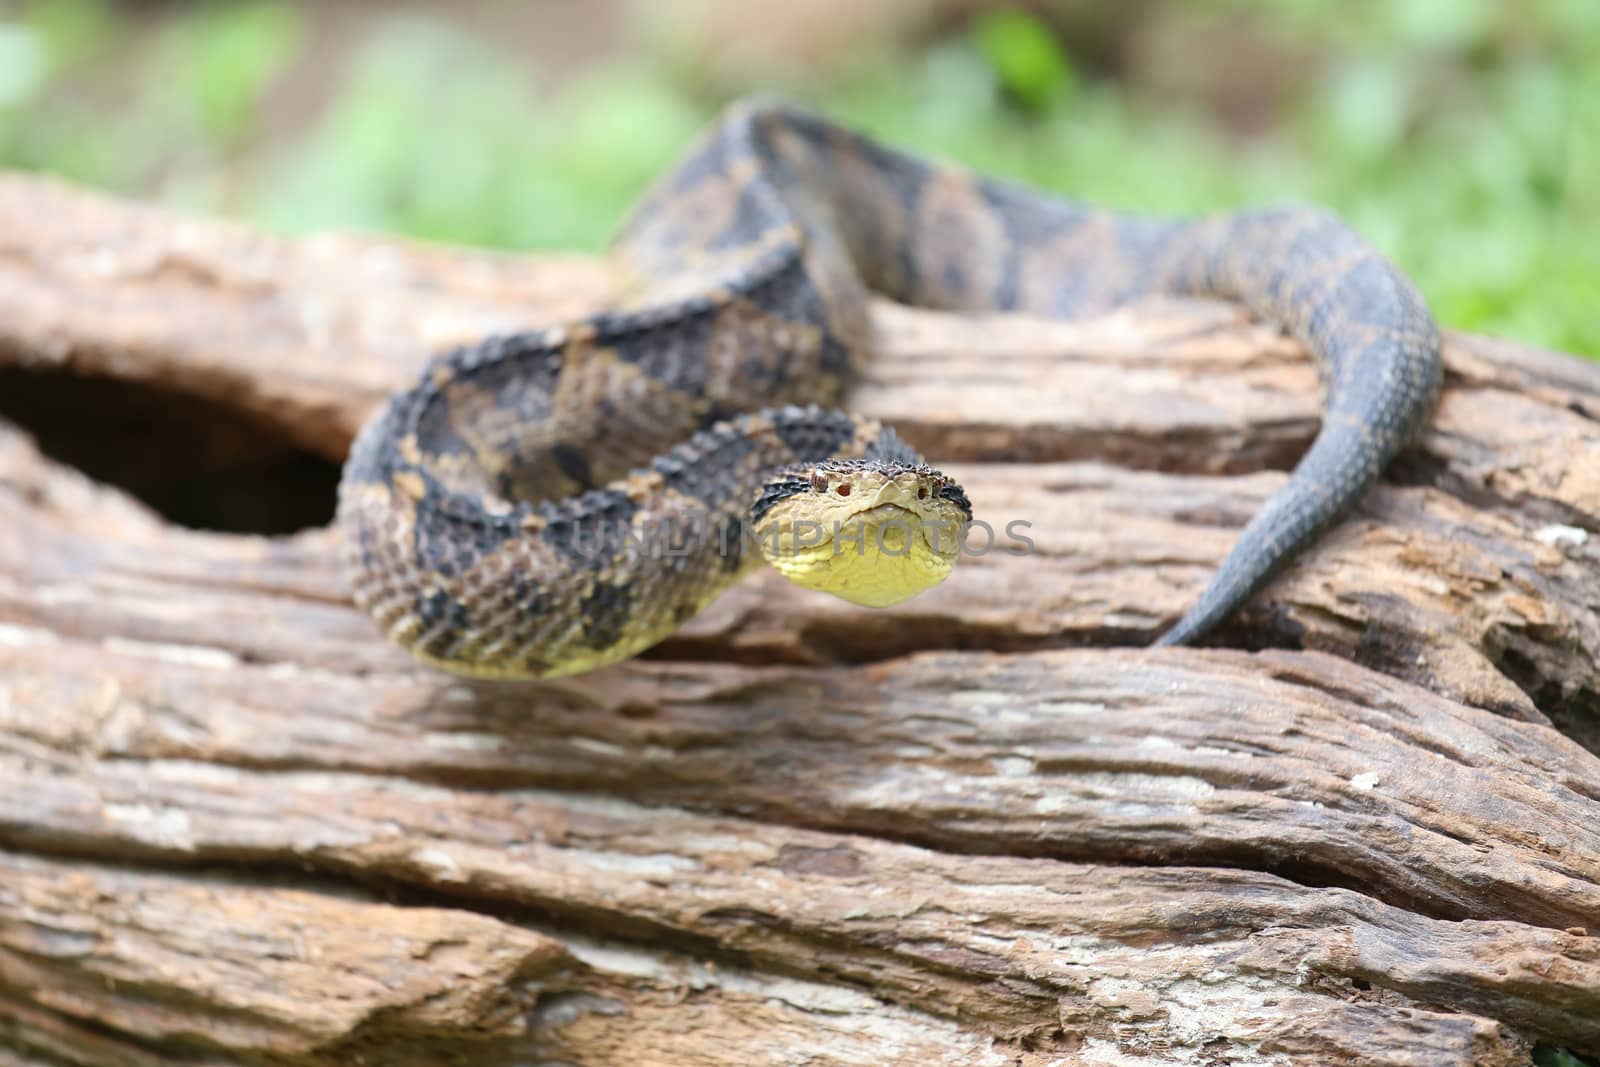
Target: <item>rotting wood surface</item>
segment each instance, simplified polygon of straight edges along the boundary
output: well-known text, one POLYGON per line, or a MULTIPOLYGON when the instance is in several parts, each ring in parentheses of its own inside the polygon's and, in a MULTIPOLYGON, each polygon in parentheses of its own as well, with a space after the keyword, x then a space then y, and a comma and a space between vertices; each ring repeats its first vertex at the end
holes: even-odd
MULTIPOLYGON (((959 476, 986 521, 1027 520, 1033 552, 968 558, 945 585, 899 608, 867 613, 757 575, 642 661, 543 686, 467 683, 422 669, 384 644, 344 599, 327 530, 273 538, 185 530, 0 428, 0 1064, 923 1065, 927 1064, 1525 1064, 1535 1042, 1600 1053, 1600 367, 1496 340, 1450 336, 1448 388, 1433 427, 1355 514, 1261 596, 1212 649, 1135 648, 1176 617, 1316 429, 1315 375, 1294 345, 1222 304, 1156 303, 1077 325, 877 308, 884 353, 854 398, 959 476)), ((604 272, 585 258, 520 258, 345 235, 283 240, 12 176, 0 179, 0 364, 139 382, 337 461, 369 407, 445 344, 574 315, 604 299, 604 272)))

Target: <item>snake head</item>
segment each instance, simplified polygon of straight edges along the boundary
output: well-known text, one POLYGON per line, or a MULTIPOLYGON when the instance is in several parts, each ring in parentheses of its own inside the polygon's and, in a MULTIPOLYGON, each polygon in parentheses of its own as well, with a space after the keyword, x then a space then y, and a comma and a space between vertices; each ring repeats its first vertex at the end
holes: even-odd
POLYGON ((826 592, 862 606, 883 607, 901 602, 941 582, 950 574, 959 553, 972 508, 962 488, 946 475, 925 465, 878 461, 833 459, 813 465, 788 469, 766 485, 752 510, 753 534, 764 557, 788 579, 804 587, 826 592))

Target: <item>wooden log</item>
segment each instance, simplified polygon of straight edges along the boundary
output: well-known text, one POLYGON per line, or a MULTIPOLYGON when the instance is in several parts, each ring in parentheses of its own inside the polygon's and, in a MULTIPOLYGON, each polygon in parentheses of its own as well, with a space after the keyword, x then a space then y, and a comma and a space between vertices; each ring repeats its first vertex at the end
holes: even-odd
MULTIPOLYGON (((277 538, 186 529, 41 452, 25 432, 0 428, 0 920, 0 1063, 837 1064, 1526 1063, 1536 1042, 1600 1053, 1600 549, 1600 371, 1585 363, 1478 337, 1450 337, 1448 389, 1434 426, 1356 514, 1265 592, 1211 649, 1135 648, 1177 615, 1316 428, 1315 378, 1292 344, 1219 304, 1155 303, 1087 323, 961 318, 880 305, 881 356, 852 402, 891 421, 961 479, 996 530, 1020 519, 1034 549, 967 558, 939 590, 883 613, 822 601, 760 574, 645 658, 582 678, 529 686, 464 682, 423 669, 383 643, 344 599, 326 529, 277 538)), ((604 300, 605 273, 588 259, 524 259, 349 235, 283 240, 16 177, 0 179, 0 367, 102 377, 185 399, 179 442, 239 419, 334 461, 366 411, 441 345, 580 313, 604 300)), ((85 407, 79 437, 105 437, 85 407)))

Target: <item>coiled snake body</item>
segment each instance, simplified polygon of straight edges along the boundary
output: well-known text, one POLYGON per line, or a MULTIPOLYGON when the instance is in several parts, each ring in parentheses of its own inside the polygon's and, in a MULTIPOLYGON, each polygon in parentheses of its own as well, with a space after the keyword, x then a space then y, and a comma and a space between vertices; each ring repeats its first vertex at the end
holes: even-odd
POLYGON ((1357 499, 1428 415, 1442 377, 1437 329, 1414 286, 1344 224, 1320 211, 1282 207, 1188 221, 1117 216, 895 152, 789 105, 758 100, 735 105, 678 167, 645 196, 612 249, 623 283, 615 309, 578 323, 486 341, 439 356, 413 388, 388 400, 360 432, 343 475, 338 516, 345 572, 356 599, 389 637, 424 660, 459 673, 520 678, 572 673, 631 656, 664 637, 767 555, 792 578, 864 603, 887 603, 944 577, 952 557, 928 529, 971 515, 964 492, 875 422, 831 410, 871 349, 868 291, 920 306, 1078 317, 1159 292, 1235 298, 1302 341, 1318 360, 1327 391, 1322 429, 1286 484, 1250 522, 1197 602, 1159 643, 1189 643, 1208 632, 1357 499), (787 533, 814 516, 819 525, 859 522, 877 535, 887 517, 910 523, 912 552, 882 554, 859 566, 847 551, 757 552, 753 533, 787 533))

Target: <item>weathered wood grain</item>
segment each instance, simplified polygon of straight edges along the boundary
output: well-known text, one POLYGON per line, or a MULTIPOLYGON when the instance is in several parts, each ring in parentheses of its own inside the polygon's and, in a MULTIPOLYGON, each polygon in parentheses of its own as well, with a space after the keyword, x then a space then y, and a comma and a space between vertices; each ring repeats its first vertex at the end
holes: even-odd
MULTIPOLYGON (((873 614, 808 596, 764 575, 735 591, 643 661, 544 686, 465 683, 424 670, 380 642, 343 598, 326 530, 273 539, 185 530, 41 454, 24 433, 0 427, 0 1037, 16 1063, 930 1064, 1525 1063, 1536 1041, 1600 1053, 1600 548, 1600 374, 1588 364, 1480 338, 1451 337, 1449 387, 1434 427, 1355 516, 1269 589, 1211 650, 1134 648, 1175 617, 1316 428, 1315 379, 1292 345, 1220 305, 1165 303, 1079 324, 954 318, 883 305, 876 314, 885 352, 855 397, 960 475, 986 522, 1024 521, 1034 549, 965 559, 947 585, 902 607, 873 614)), ((591 261, 522 259, 350 236, 286 240, 101 199, 41 181, 0 178, 0 363, 108 376, 196 397, 222 421, 246 414, 301 446, 337 458, 364 412, 439 345, 580 312, 604 298, 604 273, 591 261)))

